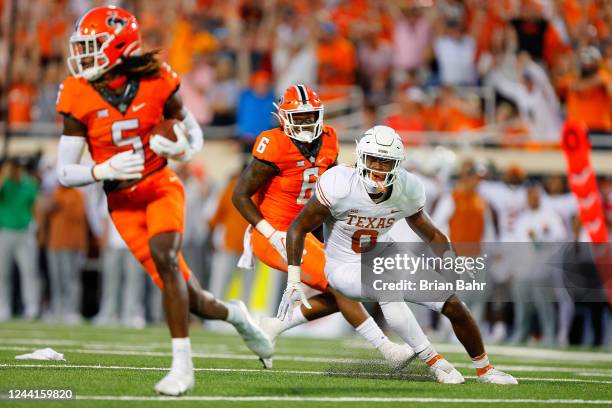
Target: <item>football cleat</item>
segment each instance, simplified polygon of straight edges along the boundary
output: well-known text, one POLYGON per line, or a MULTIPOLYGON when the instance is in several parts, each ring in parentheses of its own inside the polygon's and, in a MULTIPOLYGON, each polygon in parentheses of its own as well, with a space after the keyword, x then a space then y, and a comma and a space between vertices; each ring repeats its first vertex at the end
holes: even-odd
POLYGON ((193 388, 195 380, 194 379, 193 368, 187 368, 183 369, 173 369, 160 381, 155 385, 154 390, 159 394, 171 396, 179 396, 189 391, 193 388))
POLYGON ((272 342, 264 332, 254 321, 245 305, 242 301, 232 301, 232 303, 238 307, 236 309, 239 314, 236 318, 236 323, 233 324, 249 349, 261 358, 260 360, 270 359, 273 355, 274 347, 272 342))
POLYGON ((505 385, 515 385, 519 382, 511 375, 501 371, 494 368, 491 368, 483 374, 477 377, 477 381, 484 383, 496 384, 505 385))
POLYGON ((381 353, 389 365, 395 370, 400 370, 407 366, 411 361, 415 358, 416 354, 411 347, 405 344, 401 345, 390 341, 386 341, 383 345, 381 345, 378 349, 381 353))
POLYGON ((465 380, 461 374, 444 358, 439 358, 434 364, 429 367, 437 382, 445 384, 460 384, 465 382, 465 380))
MULTIPOLYGON (((260 326, 262 330, 270 340, 274 349, 275 345, 275 342, 278 335, 278 331, 276 327, 280 321, 274 317, 265 317, 260 320, 260 326)), ((271 369, 273 365, 273 357, 271 356, 268 358, 260 358, 261 363, 265 369, 271 369)))

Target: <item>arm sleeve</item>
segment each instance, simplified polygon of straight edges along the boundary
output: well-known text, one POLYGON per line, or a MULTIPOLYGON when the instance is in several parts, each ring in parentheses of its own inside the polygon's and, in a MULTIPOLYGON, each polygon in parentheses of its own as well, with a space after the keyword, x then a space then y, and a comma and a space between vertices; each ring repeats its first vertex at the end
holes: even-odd
POLYGON ((59 142, 57 164, 57 174, 59 181, 63 186, 70 187, 75 187, 87 185, 95 182, 92 172, 92 166, 79 164, 81 157, 86 144, 84 137, 62 135, 59 142))

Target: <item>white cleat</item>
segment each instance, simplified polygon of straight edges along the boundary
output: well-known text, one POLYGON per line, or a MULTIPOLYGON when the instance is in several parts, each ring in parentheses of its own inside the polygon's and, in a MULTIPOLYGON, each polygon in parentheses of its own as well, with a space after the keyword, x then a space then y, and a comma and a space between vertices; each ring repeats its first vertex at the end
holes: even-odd
POLYGON ((477 377, 477 381, 484 383, 496 384, 505 385, 515 385, 519 382, 511 375, 501 371, 494 368, 491 368, 485 373, 477 377))
POLYGON ((177 369, 172 369, 164 378, 155 385, 154 390, 159 394, 171 396, 179 396, 191 390, 194 385, 194 378, 193 369, 185 369, 181 370, 177 369))
MULTIPOLYGON (((279 322, 278 318, 272 317, 265 317, 260 320, 259 325, 262 330, 271 342, 274 349, 275 343, 278 332, 275 328, 279 322)), ((273 366, 273 357, 271 356, 268 358, 260 358, 261 363, 265 369, 271 369, 273 366)))
POLYGON ((378 349, 381 353, 389 365, 395 370, 400 370, 407 366, 415 357, 416 355, 412 348, 406 344, 401 345, 390 341, 388 341, 381 345, 378 349))
POLYGON ((437 361, 430 367, 430 371, 432 372, 437 382, 445 384, 461 384, 465 382, 465 379, 446 359, 442 358, 437 361))
POLYGON ((273 343, 259 326, 255 322, 252 318, 245 304, 241 301, 232 301, 231 303, 235 304, 240 314, 237 318, 238 322, 234 324, 234 326, 243 339, 248 348, 258 356, 259 356, 263 364, 264 360, 271 359, 274 349, 273 343))

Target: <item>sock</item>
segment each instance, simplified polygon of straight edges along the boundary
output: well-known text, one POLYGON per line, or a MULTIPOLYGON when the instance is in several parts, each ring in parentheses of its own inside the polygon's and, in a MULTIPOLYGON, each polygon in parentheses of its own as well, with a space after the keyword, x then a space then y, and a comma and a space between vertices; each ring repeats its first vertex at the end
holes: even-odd
POLYGON ((386 321, 391 329, 398 335, 417 353, 422 352, 425 348, 431 344, 418 323, 414 315, 408 306, 403 302, 379 302, 380 306, 386 321))
POLYGON ((423 331, 411 310, 404 302, 380 302, 381 309, 389 326, 408 344, 420 358, 430 366, 443 357, 435 349, 423 331))
POLYGON ((239 324, 243 322, 244 315, 243 314, 239 307, 235 303, 231 302, 224 302, 224 303, 227 308, 228 312, 226 320, 229 323, 233 325, 239 324))
POLYGON ((472 359, 472 361, 475 368, 478 376, 485 374, 488 371, 493 367, 490 363, 487 355, 486 352, 472 359))
POLYGON ((377 349, 389 340, 375 322, 373 318, 371 316, 355 329, 355 330, 370 343, 373 347, 377 349))
POLYGON ((283 321, 276 318, 272 318, 270 323, 270 328, 275 331, 274 335, 275 337, 284 332, 292 328, 307 322, 308 321, 302 312, 300 307, 295 307, 292 312, 291 319, 287 318, 283 321))
POLYGON ((187 338, 172 338, 172 352, 173 356, 172 363, 172 369, 193 369, 192 360, 190 338, 186 337, 187 338))
POLYGON ((430 367, 436 362, 444 357, 436 351, 432 344, 428 344, 425 348, 416 354, 430 367))

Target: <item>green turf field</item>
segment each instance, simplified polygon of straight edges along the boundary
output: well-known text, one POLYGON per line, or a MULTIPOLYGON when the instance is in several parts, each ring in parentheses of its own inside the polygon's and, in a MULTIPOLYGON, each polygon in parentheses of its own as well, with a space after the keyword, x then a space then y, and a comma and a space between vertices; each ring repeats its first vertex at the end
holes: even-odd
POLYGON ((136 406, 184 407, 191 406, 214 407, 344 407, 447 406, 458 407, 486 403, 496 406, 579 406, 594 404, 612 406, 612 352, 561 351, 532 348, 489 347, 489 354, 496 366, 516 376, 520 383, 517 387, 477 384, 468 358, 457 345, 438 345, 438 349, 466 376, 466 385, 443 385, 433 382, 423 364, 418 360, 398 374, 387 369, 365 342, 356 337, 322 340, 289 337, 278 339, 274 370, 262 370, 257 360, 243 345, 237 336, 213 333, 196 327, 191 333, 196 371, 196 387, 187 396, 176 399, 155 396, 152 388, 156 381, 162 378, 171 361, 169 341, 166 329, 162 327, 139 330, 98 328, 86 325, 75 327, 37 323, 13 322, 0 324, 0 391, 5 393, 10 389, 73 389, 77 401, 52 402, 0 400, 0 406, 32 407, 89 406, 99 407, 136 406), (51 347, 65 355, 66 362, 15 360, 15 355, 29 352, 42 347, 51 347))

